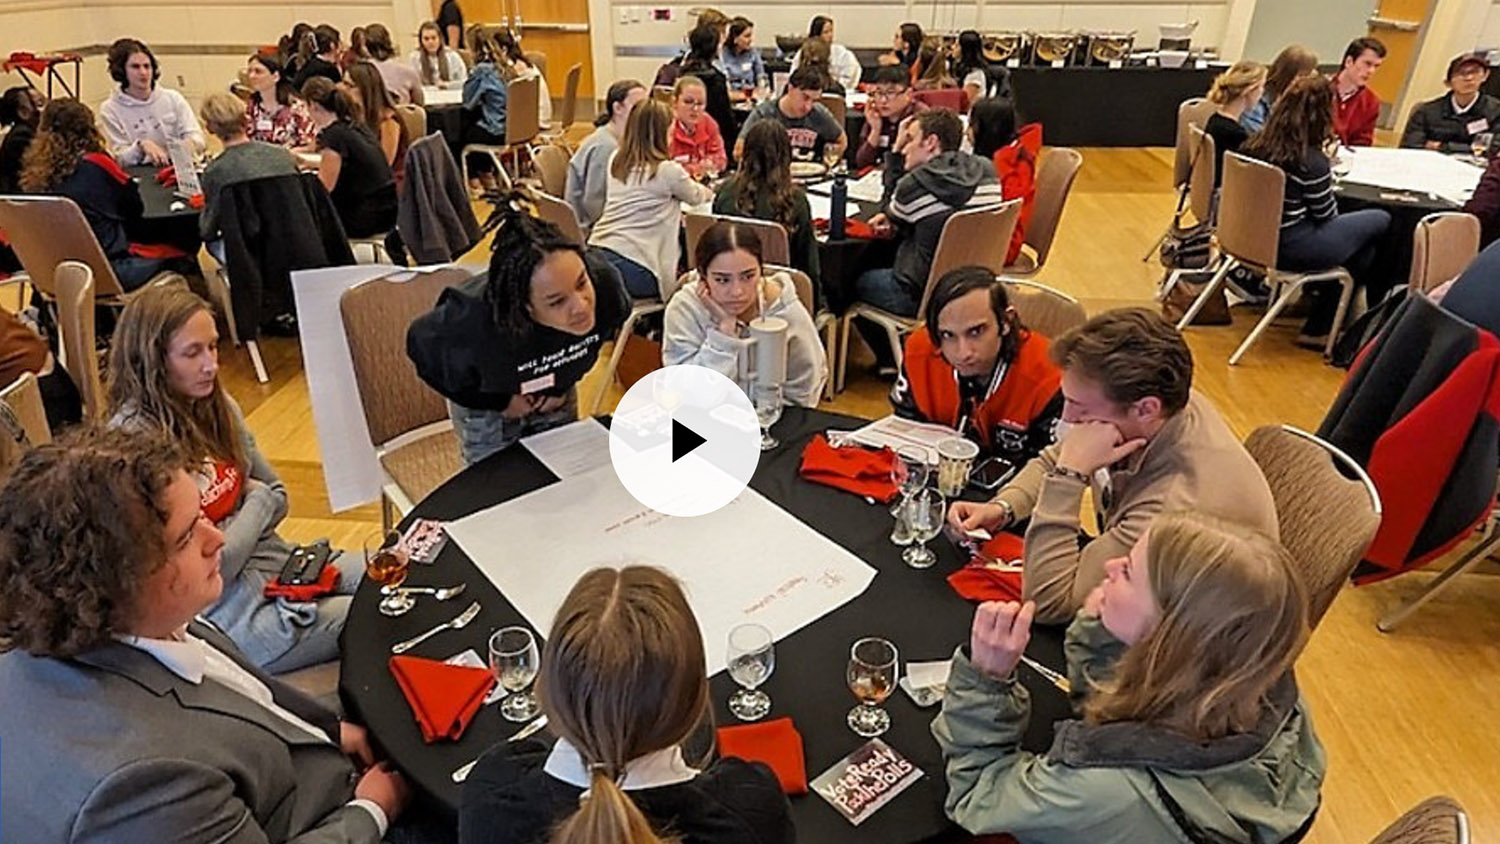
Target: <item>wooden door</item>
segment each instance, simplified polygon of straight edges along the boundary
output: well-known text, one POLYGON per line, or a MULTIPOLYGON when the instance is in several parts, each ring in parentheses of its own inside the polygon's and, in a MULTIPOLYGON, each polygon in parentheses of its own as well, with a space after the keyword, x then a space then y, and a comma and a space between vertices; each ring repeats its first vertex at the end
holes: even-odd
POLYGON ((1434 0, 1378 0, 1375 10, 1368 20, 1368 34, 1384 43, 1388 52, 1382 65, 1372 78, 1370 87, 1384 103, 1395 105, 1399 101, 1409 79, 1411 68, 1419 49, 1423 25, 1430 15, 1434 0))
MULTIPOLYGON (((549 88, 555 100, 562 100, 568 71, 574 63, 582 65, 579 93, 580 102, 594 98, 595 89, 592 62, 588 0, 460 0, 466 23, 504 24, 515 27, 518 19, 523 51, 538 51, 546 55, 546 76, 549 88)), ((441 0, 432 0, 436 6, 441 6, 441 0)))

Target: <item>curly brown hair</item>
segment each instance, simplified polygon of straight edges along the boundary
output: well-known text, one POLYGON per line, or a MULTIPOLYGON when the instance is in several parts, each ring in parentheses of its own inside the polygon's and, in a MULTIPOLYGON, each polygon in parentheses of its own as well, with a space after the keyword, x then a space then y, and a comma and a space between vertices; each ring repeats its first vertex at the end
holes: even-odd
POLYGON ((745 144, 739 171, 733 178, 735 197, 735 211, 743 216, 754 217, 758 198, 764 197, 771 212, 771 219, 785 226, 791 234, 796 232, 794 222, 802 199, 802 188, 792 181, 791 168, 792 153, 787 134, 779 121, 766 120, 753 123, 744 135, 745 144))
POLYGON ((1268 162, 1284 169, 1302 166, 1310 152, 1320 152, 1336 139, 1333 117, 1334 94, 1331 82, 1320 74, 1297 78, 1273 105, 1264 127, 1244 144, 1242 151, 1245 155, 1268 162))
POLYGON ((52 191, 73 173, 86 154, 107 152, 105 142, 97 127, 93 113, 88 106, 75 99, 58 99, 50 102, 43 112, 37 135, 24 157, 20 183, 22 190, 32 193, 52 191))
POLYGON ((35 656, 70 658, 106 643, 136 616, 141 585, 169 558, 164 536, 167 514, 162 508, 163 493, 189 462, 177 445, 157 435, 88 428, 32 450, 23 458, 0 491, 0 629, 0 652, 18 649, 35 656))

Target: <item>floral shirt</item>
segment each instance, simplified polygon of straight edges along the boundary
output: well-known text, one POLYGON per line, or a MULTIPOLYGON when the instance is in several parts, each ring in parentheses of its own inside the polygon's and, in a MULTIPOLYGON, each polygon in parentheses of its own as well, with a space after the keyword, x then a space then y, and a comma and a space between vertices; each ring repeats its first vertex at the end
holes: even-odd
POLYGON ((267 109, 257 98, 252 97, 247 107, 249 127, 248 137, 252 140, 261 141, 289 148, 310 146, 315 142, 316 132, 304 101, 294 100, 290 106, 275 105, 274 110, 267 109))

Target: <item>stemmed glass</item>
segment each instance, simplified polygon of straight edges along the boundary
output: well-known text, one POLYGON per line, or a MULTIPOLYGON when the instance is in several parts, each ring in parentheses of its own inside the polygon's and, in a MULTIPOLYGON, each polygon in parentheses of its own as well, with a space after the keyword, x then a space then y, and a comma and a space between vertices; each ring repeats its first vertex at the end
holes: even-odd
POLYGON ((944 523, 945 503, 943 496, 935 490, 923 490, 906 502, 903 514, 912 542, 903 552, 902 559, 910 567, 920 569, 931 567, 936 559, 935 554, 927 547, 927 543, 941 532, 944 523))
POLYGON ((400 535, 396 532, 384 533, 375 530, 364 539, 363 548, 367 576, 374 582, 380 584, 383 597, 378 606, 379 611, 384 615, 393 617, 403 615, 415 606, 415 600, 410 594, 399 590, 407 576, 409 568, 409 554, 400 541, 400 535))
POLYGON ((1488 157, 1488 152, 1494 137, 1493 133, 1484 132, 1474 135, 1471 139, 1471 150, 1474 156, 1482 161, 1486 161, 1488 157))
POLYGON ((930 470, 925 449, 917 446, 908 445, 898 448, 892 470, 892 478, 900 493, 896 503, 891 509, 894 520, 891 541, 898 546, 910 545, 911 533, 906 520, 907 505, 913 496, 926 487, 929 479, 930 470))
POLYGON ((868 738, 883 734, 890 727, 890 717, 880 706, 896 687, 899 677, 899 654, 895 645, 887 640, 875 637, 867 637, 856 641, 852 647, 846 675, 848 686, 860 703, 848 712, 847 721, 849 728, 860 736, 868 738))
POLYGON ((529 629, 519 626, 501 628, 489 638, 490 667, 502 687, 509 693, 501 706, 501 714, 509 721, 520 722, 529 720, 536 716, 539 706, 534 696, 526 690, 538 674, 540 659, 536 639, 529 629))
POLYGON ((754 405, 762 435, 760 446, 761 451, 768 451, 777 447, 780 443, 770 435, 769 430, 781 417, 783 405, 782 388, 778 385, 757 385, 753 387, 754 405))
POLYGON ((741 688, 729 699, 728 708, 739 720, 752 721, 762 718, 770 711, 771 697, 757 688, 770 677, 774 670, 774 644, 771 632, 761 624, 739 624, 731 630, 728 637, 728 671, 731 677, 741 688))

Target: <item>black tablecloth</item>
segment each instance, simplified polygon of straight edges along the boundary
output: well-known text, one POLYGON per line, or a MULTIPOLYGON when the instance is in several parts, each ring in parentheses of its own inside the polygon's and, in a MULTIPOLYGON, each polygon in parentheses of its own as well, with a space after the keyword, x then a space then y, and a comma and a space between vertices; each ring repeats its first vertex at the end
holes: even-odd
MULTIPOLYGON (((950 589, 944 578, 961 563, 956 551, 941 538, 932 543, 940 562, 926 572, 906 568, 888 537, 892 521, 883 507, 868 505, 862 498, 798 479, 801 449, 814 433, 830 427, 849 428, 864 421, 816 411, 790 408, 773 432, 785 445, 763 457, 751 487, 880 570, 866 593, 777 644, 776 671, 764 688, 774 700, 770 717, 792 716, 804 739, 808 777, 812 779, 863 742, 846 727, 845 715, 855 702, 843 679, 850 645, 860 636, 879 635, 895 641, 904 660, 944 660, 968 635, 973 609, 950 589)), ((461 631, 440 633, 412 653, 443 659, 470 647, 484 655, 489 633, 500 626, 526 622, 451 541, 432 567, 415 567, 410 584, 469 584, 463 598, 440 603, 424 597, 408 615, 390 620, 377 613, 378 590, 367 581, 354 599, 343 634, 340 692, 351 719, 367 725, 378 747, 406 773, 430 808, 452 813, 461 794, 450 773, 517 729, 491 706, 481 710, 460 742, 425 745, 387 667, 390 645, 456 615, 474 599, 484 606, 479 618, 461 631)), ((842 841, 906 842, 952 837, 958 833, 941 812, 945 786, 939 750, 928 729, 937 708, 919 709, 899 691, 886 702, 894 724, 883 739, 915 762, 927 775, 856 829, 815 794, 791 800, 800 840, 820 844, 842 841)), ((549 484, 554 476, 523 448, 516 447, 481 462, 442 486, 416 508, 413 516, 452 520, 549 484)), ((1029 749, 1046 749, 1055 720, 1070 716, 1065 696, 1024 667, 1019 676, 1032 693, 1034 712, 1025 744, 1029 749)), ((1029 650, 1032 657, 1057 669, 1063 668, 1061 629, 1038 627, 1029 650)), ((716 720, 721 724, 737 723, 724 707, 735 686, 723 672, 711 681, 716 720)))
POLYGON ((156 176, 161 168, 153 165, 140 165, 124 168, 138 183, 143 205, 143 218, 130 232, 132 239, 137 242, 151 244, 167 244, 179 247, 190 254, 195 254, 201 245, 198 227, 200 213, 175 194, 175 187, 169 187, 158 182, 156 176), (173 203, 182 203, 180 208, 173 209, 173 203))
MULTIPOLYGON (((1458 210, 1458 205, 1431 195, 1385 190, 1365 185, 1342 183, 1336 186, 1338 208, 1343 213, 1369 208, 1381 208, 1391 215, 1391 224, 1385 236, 1379 240, 1369 282, 1376 293, 1382 295, 1396 285, 1408 282, 1413 258, 1413 234, 1422 217, 1432 213, 1458 210)), ((1375 297, 1371 297, 1370 304, 1375 304, 1375 297)))
POLYGON ((425 108, 428 133, 437 132, 442 134, 454 157, 455 162, 462 163, 460 157, 463 144, 462 137, 464 114, 462 107, 458 104, 427 105, 425 108))

